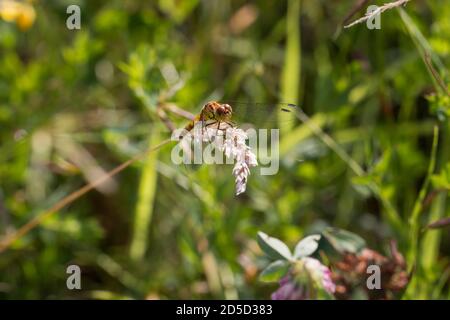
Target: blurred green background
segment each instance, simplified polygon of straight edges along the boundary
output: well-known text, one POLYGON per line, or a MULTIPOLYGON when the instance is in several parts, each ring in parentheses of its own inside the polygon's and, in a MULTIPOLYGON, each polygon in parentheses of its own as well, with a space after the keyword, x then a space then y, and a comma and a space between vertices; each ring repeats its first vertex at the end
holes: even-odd
MULTIPOLYGON (((447 1, 411 1, 403 10, 392 9, 381 16, 381 30, 369 30, 364 23, 344 30, 342 24, 357 1, 286 1, 177 0, 143 1, 134 0, 88 1, 32 1, 35 16, 24 16, 25 25, 0 19, 0 237, 5 237, 73 191, 139 152, 171 136, 156 114, 156 105, 168 102, 196 114, 203 103, 211 99, 295 103, 361 166, 365 173, 359 176, 300 121, 282 135, 280 172, 275 176, 251 175, 246 193, 236 198, 231 167, 206 165, 195 169, 171 164, 171 146, 152 153, 98 188, 53 215, 0 254, 0 298, 50 299, 77 298, 160 298, 164 299, 245 298, 266 299, 277 286, 260 283, 256 275, 265 262, 255 240, 259 229, 293 246, 303 236, 331 225, 360 234, 370 247, 385 253, 389 238, 398 240, 400 250, 415 267, 414 277, 403 298, 449 299, 449 229, 420 232, 421 226, 449 215, 450 165, 446 168, 450 155, 448 120, 450 101, 438 80, 448 83, 447 67, 450 59, 450 7, 447 1), (66 268, 73 263, 82 268, 82 291, 66 289, 66 268), (81 30, 66 29, 66 7, 77 3, 81 9, 81 30), (438 144, 432 157, 433 126, 439 126, 438 144)), ((187 121, 170 113, 172 121, 181 126, 187 121)), ((353 19, 366 12, 364 8, 353 19)))

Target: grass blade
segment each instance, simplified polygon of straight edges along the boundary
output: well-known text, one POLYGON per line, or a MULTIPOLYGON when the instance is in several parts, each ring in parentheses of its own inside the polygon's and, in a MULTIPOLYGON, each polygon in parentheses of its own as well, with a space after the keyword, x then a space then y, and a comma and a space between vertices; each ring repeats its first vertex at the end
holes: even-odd
MULTIPOLYGON (((137 202, 136 206, 134 222, 134 229, 130 249, 130 257, 134 260, 141 260, 145 253, 148 243, 148 235, 152 217, 154 201, 156 192, 157 174, 157 166, 158 152, 153 152, 147 156, 141 176, 139 185, 137 202)), ((159 135, 156 128, 151 134, 149 145, 151 146, 157 143, 159 139, 159 135)))

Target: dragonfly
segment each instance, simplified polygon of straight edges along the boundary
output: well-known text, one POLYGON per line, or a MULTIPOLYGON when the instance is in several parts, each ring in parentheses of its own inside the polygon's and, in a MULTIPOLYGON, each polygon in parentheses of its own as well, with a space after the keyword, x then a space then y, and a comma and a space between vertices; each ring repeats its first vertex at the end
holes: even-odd
POLYGON ((240 126, 250 126, 259 129, 263 128, 267 129, 276 128, 294 122, 296 118, 296 113, 299 109, 295 104, 289 103, 275 103, 235 102, 226 102, 210 101, 205 104, 194 118, 185 128, 186 131, 191 131, 200 121, 203 127, 207 127, 211 126, 220 129, 222 124, 226 124, 227 126, 236 127, 238 122, 240 126))

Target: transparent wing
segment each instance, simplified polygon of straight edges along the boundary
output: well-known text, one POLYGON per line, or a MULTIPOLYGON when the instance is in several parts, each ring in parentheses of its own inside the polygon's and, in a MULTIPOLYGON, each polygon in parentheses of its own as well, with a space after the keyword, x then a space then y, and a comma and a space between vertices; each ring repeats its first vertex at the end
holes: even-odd
POLYGON ((299 107, 293 104, 287 103, 272 103, 250 102, 228 101, 221 101, 221 103, 227 103, 232 107, 233 111, 232 121, 239 127, 251 126, 257 128, 278 128, 284 126, 284 125, 291 126, 297 122, 296 111, 299 107))

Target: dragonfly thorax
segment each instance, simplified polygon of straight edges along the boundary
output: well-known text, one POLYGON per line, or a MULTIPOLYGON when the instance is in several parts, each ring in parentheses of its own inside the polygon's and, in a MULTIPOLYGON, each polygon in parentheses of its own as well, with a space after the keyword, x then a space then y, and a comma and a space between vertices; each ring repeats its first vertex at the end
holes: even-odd
POLYGON ((203 107, 202 112, 202 116, 203 120, 214 120, 222 122, 226 122, 231 120, 232 114, 232 109, 230 105, 226 104, 221 104, 215 101, 211 101, 213 102, 209 102, 203 107))

